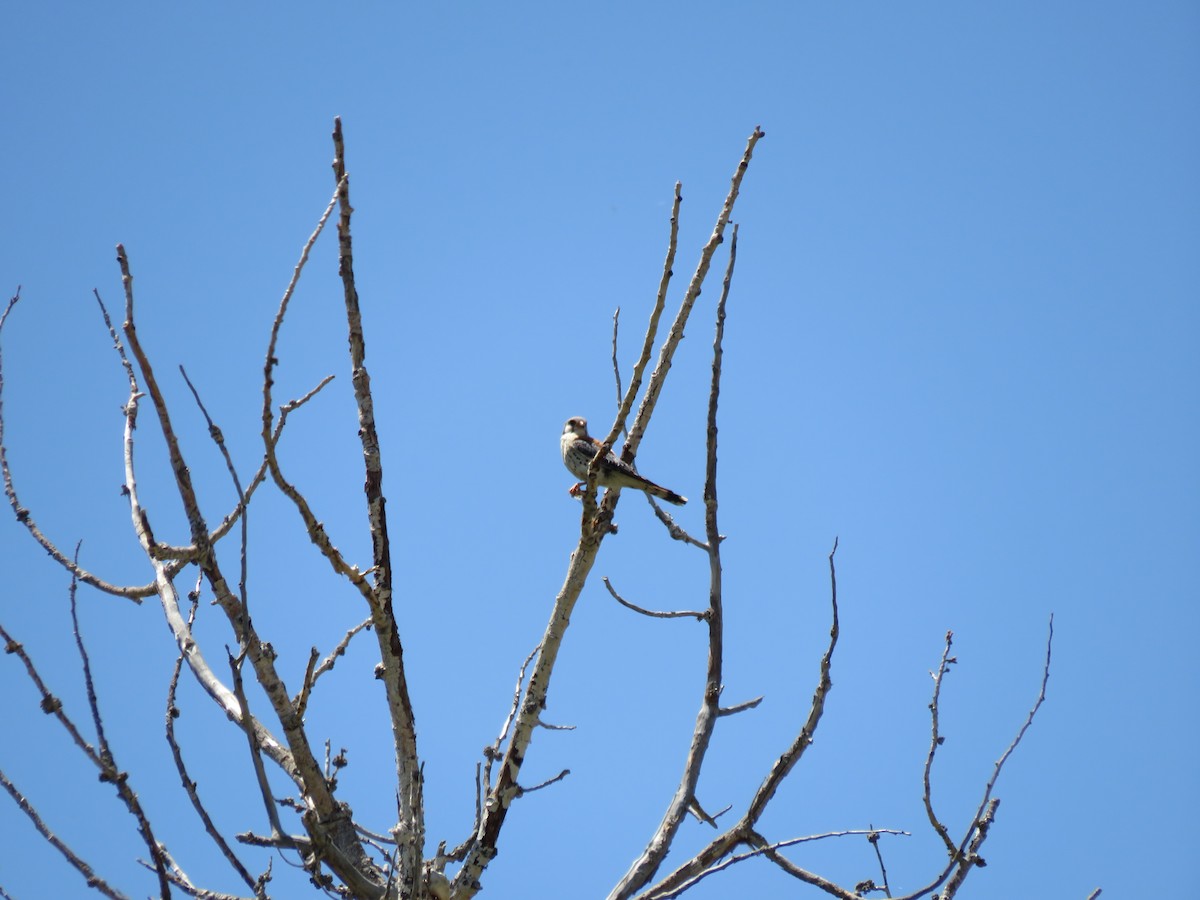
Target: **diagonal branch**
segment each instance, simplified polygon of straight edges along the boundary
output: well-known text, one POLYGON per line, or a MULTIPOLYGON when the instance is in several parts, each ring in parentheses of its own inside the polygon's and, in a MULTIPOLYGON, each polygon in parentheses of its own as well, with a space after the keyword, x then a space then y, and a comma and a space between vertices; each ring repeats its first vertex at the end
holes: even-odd
POLYGON ((300 716, 304 715, 313 689, 319 677, 334 668, 337 659, 345 653, 353 637, 361 631, 371 626, 372 620, 368 618, 348 631, 330 653, 318 666, 317 661, 319 654, 316 647, 312 648, 309 662, 299 696, 293 701, 300 716))
POLYGON ((241 618, 241 634, 245 634, 248 617, 247 564, 249 508, 246 493, 243 489, 231 456, 225 444, 222 431, 213 421, 198 392, 188 376, 184 367, 179 365, 180 372, 207 424, 210 435, 221 454, 238 497, 237 509, 240 513, 240 561, 239 594, 240 598, 239 611, 241 618))
POLYGON ((933 829, 941 839, 951 859, 957 856, 958 850, 950 836, 948 829, 935 814, 932 803, 931 773, 936 751, 943 744, 945 739, 940 733, 940 693, 943 681, 949 671, 949 667, 957 662, 956 658, 950 656, 953 640, 953 631, 946 632, 944 649, 937 672, 933 676, 934 686, 933 696, 930 705, 932 736, 923 771, 923 801, 927 816, 933 829))
POLYGON ((702 621, 706 620, 709 616, 709 611, 684 610, 674 611, 656 611, 643 608, 626 600, 615 591, 608 577, 604 576, 601 580, 611 596, 621 605, 633 611, 646 616, 656 618, 679 618, 690 617, 702 621))
POLYGON ((782 869, 800 880, 821 888, 840 900, 858 900, 860 894, 840 887, 829 880, 800 868, 778 853, 779 850, 805 843, 837 837, 878 835, 882 833, 905 836, 909 833, 893 829, 874 830, 870 829, 848 829, 805 836, 769 843, 755 831, 748 834, 747 841, 755 848, 746 852, 731 855, 701 872, 668 892, 653 891, 649 896, 657 900, 664 900, 679 896, 707 877, 727 869, 740 862, 760 856, 768 858, 782 869))
POLYGON ((282 837, 285 833, 279 818, 277 806, 271 792, 262 758, 262 748, 257 739, 256 731, 249 723, 253 720, 245 691, 241 670, 245 656, 235 656, 227 650, 228 663, 230 667, 235 694, 244 712, 242 719, 242 728, 247 738, 252 767, 271 829, 271 837, 277 839, 282 837))

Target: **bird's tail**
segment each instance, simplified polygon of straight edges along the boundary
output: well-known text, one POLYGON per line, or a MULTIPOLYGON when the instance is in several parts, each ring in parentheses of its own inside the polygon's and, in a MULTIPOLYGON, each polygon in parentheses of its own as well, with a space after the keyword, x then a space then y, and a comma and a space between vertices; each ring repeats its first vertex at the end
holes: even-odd
POLYGON ((672 504, 681 506, 687 503, 687 498, 680 495, 668 489, 648 481, 646 491, 663 500, 672 504))

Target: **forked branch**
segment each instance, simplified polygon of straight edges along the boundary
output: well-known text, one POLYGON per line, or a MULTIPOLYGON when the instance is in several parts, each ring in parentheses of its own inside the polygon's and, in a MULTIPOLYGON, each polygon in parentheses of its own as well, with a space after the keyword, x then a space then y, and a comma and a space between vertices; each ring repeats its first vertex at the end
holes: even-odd
MULTIPOLYGON (((489 793, 473 845, 450 887, 455 898, 469 898, 481 889, 480 877, 497 852, 498 838, 509 809, 520 790, 518 776, 547 698, 551 677, 573 610, 595 561, 602 540, 609 532, 620 490, 608 490, 601 505, 596 502, 597 464, 623 427, 637 391, 644 362, 639 362, 611 430, 589 467, 578 545, 570 557, 566 577, 555 601, 522 704, 496 782, 489 793)), ((756 128, 733 176, 729 192, 668 336, 622 455, 631 461, 649 421, 679 342, 714 253, 722 238, 754 147, 764 132, 756 128)), ((671 273, 680 194, 677 187, 673 216, 671 243, 659 295, 664 295, 671 273)), ((660 303, 656 303, 642 356, 649 360, 648 348, 653 344, 660 303)))

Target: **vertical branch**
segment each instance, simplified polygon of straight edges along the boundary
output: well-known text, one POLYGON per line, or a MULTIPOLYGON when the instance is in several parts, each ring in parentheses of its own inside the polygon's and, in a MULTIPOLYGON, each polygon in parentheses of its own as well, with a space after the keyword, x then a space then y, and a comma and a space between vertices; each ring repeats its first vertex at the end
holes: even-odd
POLYGON ((241 672, 244 656, 235 657, 227 652, 235 694, 244 712, 241 725, 246 736, 252 766, 271 830, 271 838, 277 840, 283 837, 284 833, 273 796, 271 792, 262 758, 262 753, 254 729, 249 724, 252 720, 248 699, 245 692, 241 672))
POLYGON ((616 397, 619 410, 623 399, 622 381, 618 359, 618 336, 620 307, 618 306, 614 312, 613 317, 612 348, 612 362, 615 381, 616 397))
POLYGON ((222 432, 210 416, 198 392, 188 376, 184 367, 179 365, 180 372, 205 420, 211 437, 221 453, 238 497, 238 508, 241 512, 240 517, 240 540, 239 613, 241 620, 240 626, 244 636, 249 615, 248 609, 247 576, 248 526, 249 509, 246 492, 244 491, 231 456, 225 444, 222 432))
POLYGON ((952 861, 958 856, 958 849, 951 838, 945 824, 940 821, 933 808, 931 796, 931 772, 937 749, 946 741, 940 732, 940 692, 943 680, 949 671, 950 666, 956 663, 957 659, 950 656, 953 640, 953 631, 946 632, 944 649, 937 672, 934 676, 934 690, 929 708, 931 715, 931 740, 923 771, 923 801, 929 823, 942 840, 952 861))
POLYGON ((412 893, 420 873, 425 839, 421 773, 417 751, 415 718, 403 664, 403 652, 393 606, 393 576, 383 483, 383 471, 368 371, 365 365, 366 351, 359 300, 354 278, 349 185, 340 118, 335 118, 333 136, 335 149, 334 174, 338 184, 339 273, 342 279, 348 326, 353 388, 357 405, 365 470, 365 490, 373 554, 374 583, 369 602, 380 653, 382 673, 392 724, 397 779, 398 827, 397 856, 401 893, 412 893))
POLYGON ((736 260, 737 229, 734 225, 729 258, 717 307, 710 390, 707 415, 706 472, 704 492, 706 533, 710 575, 709 605, 705 617, 709 633, 709 653, 703 694, 681 780, 661 823, 645 849, 609 896, 614 900, 627 897, 641 888, 652 878, 668 852, 689 807, 696 801, 695 792, 703 762, 719 715, 719 706, 723 677, 723 623, 721 541, 718 526, 717 471, 717 415, 723 357, 723 341, 726 305, 736 260))

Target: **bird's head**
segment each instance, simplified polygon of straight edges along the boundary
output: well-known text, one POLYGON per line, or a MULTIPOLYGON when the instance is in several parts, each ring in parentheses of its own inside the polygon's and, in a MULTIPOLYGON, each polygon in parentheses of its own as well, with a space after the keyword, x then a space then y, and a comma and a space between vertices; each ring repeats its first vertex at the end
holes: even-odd
POLYGON ((568 419, 565 424, 563 430, 564 435, 571 434, 584 439, 588 439, 587 424, 587 420, 582 417, 576 416, 568 419))

